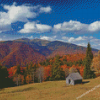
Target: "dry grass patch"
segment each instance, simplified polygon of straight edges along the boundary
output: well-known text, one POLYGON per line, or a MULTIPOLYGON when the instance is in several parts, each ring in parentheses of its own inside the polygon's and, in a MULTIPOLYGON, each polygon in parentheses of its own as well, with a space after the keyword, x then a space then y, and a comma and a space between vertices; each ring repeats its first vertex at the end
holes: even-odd
MULTIPOLYGON (((66 85, 66 81, 65 80, 63 81, 51 81, 40 83, 35 83, 21 86, 17 87, 3 88, 5 89, 0 90, 0 100, 76 100, 76 98, 89 90, 96 86, 100 84, 100 77, 95 79, 83 80, 84 81, 89 81, 89 83, 74 85, 76 86, 66 85)), ((100 88, 97 88, 97 89, 84 96, 80 99, 78 100, 98 100, 100 99, 99 94, 100 96, 100 88)))

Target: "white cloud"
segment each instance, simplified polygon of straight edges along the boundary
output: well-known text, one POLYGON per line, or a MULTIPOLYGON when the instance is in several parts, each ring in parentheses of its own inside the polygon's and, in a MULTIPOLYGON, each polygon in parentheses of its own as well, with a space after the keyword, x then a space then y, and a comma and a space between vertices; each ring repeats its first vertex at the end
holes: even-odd
POLYGON ((37 16, 37 12, 36 14, 33 10, 32 12, 33 8, 32 6, 28 6, 24 5, 16 6, 16 5, 14 2, 13 5, 4 5, 3 8, 8 11, 6 12, 0 12, 0 17, 1 15, 0 22, 7 24, 10 24, 18 21, 27 22, 28 20, 28 18, 35 18, 37 16))
POLYGON ((78 33, 79 32, 83 32, 87 30, 87 25, 85 24, 83 24, 77 21, 74 21, 70 20, 69 22, 65 22, 55 25, 54 26, 54 31, 59 32, 57 31, 69 32, 73 32, 78 33))
POLYGON ((69 22, 65 22, 54 25, 53 30, 55 32, 64 32, 68 33, 72 32, 78 34, 87 33, 91 33, 95 32, 100 31, 100 21, 97 21, 90 24, 84 24, 78 21, 74 21, 70 20, 69 22))
POLYGON ((88 28, 89 31, 91 32, 100 31, 100 21, 96 21, 96 22, 91 23, 88 28))
POLYGON ((51 26, 43 24, 38 24, 35 22, 28 22, 23 26, 25 27, 18 32, 23 33, 41 33, 48 32, 53 28, 51 26))
POLYGON ((86 47, 87 45, 87 43, 81 43, 77 44, 77 45, 86 47))
POLYGON ((76 41, 80 41, 85 40, 85 37, 78 36, 80 37, 76 38, 76 41))
POLYGON ((100 49, 100 39, 94 38, 96 37, 91 36, 87 37, 89 36, 81 36, 74 38, 76 37, 69 37, 63 36, 62 39, 62 41, 71 43, 81 46, 85 46, 86 47, 88 42, 90 42, 90 43, 93 49, 94 48, 100 49))
MULTIPOLYGON (((100 21, 97 21, 90 24, 84 24, 78 21, 74 21, 70 20, 69 22, 65 22, 54 25, 54 28, 53 26, 52 31, 55 33, 60 33, 58 32, 66 34, 64 33, 72 33, 70 32, 74 33, 79 34, 84 34, 82 33, 86 34, 100 31, 100 21)), ((22 33, 34 33, 32 32, 36 33, 34 32, 38 33, 47 32, 45 31, 51 30, 51 26, 47 26, 46 24, 46 26, 42 24, 36 24, 36 25, 32 23, 32 26, 30 22, 30 26, 27 22, 25 25, 25 26, 28 25, 27 27, 23 27, 25 28, 20 31, 22 33), (29 26, 31 27, 28 27, 29 26)), ((83 38, 79 37, 78 40, 79 38, 79 40, 83 38)))
POLYGON ((56 39, 57 36, 50 37, 46 36, 41 36, 40 39, 47 40, 51 40, 51 41, 56 39))
POLYGON ((4 9, 9 11, 5 14, 6 13, 2 14, 1 13, 2 17, 7 17, 7 19, 9 19, 11 23, 18 21, 27 22, 28 20, 28 18, 34 18, 38 15, 39 11, 37 13, 37 11, 39 8, 41 12, 41 9, 45 9, 42 11, 47 12, 51 11, 51 8, 49 7, 42 7, 38 5, 37 6, 33 6, 29 5, 31 6, 24 5, 16 6, 16 3, 13 3, 13 5, 4 5, 4 9), (9 16, 4 16, 7 15, 9 16))
POLYGON ((40 13, 46 12, 45 13, 51 12, 51 10, 52 10, 50 6, 46 7, 41 7, 40 9, 40 13))
POLYGON ((31 36, 27 38, 32 39, 33 39, 33 36, 31 36))
POLYGON ((4 39, 0 38, 0 42, 1 41, 4 39))
POLYGON ((5 11, 6 9, 6 12, 1 11, 0 14, 0 31, 6 31, 11 29, 11 23, 13 23, 19 21, 24 22, 28 22, 28 18, 35 18, 38 14, 39 16, 40 11, 42 13, 46 12, 47 13, 51 11, 51 8, 49 7, 42 7, 38 5, 36 6, 23 5, 17 6, 17 5, 14 1, 13 5, 2 5, 5 11))
POLYGON ((70 42, 75 41, 74 37, 70 37, 68 40, 68 42, 70 42))
MULTIPOLYGON (((100 49, 100 39, 94 38, 96 37, 91 36, 87 37, 89 36, 81 36, 74 38, 76 37, 69 37, 63 36, 62 39, 59 40, 61 41, 71 43, 81 46, 87 47, 88 42, 90 42, 92 48, 100 49)), ((51 41, 58 40, 60 39, 57 39, 57 36, 51 36, 53 37, 45 36, 41 36, 40 39, 49 40, 51 41)))
POLYGON ((61 38, 69 42, 74 42, 86 40, 87 37, 85 36, 82 37, 80 36, 76 38, 72 37, 66 37, 64 36, 61 38))

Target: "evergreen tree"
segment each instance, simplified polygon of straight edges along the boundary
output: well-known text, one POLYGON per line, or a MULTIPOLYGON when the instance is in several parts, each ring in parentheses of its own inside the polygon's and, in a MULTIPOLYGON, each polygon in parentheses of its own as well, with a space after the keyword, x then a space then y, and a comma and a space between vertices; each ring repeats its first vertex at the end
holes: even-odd
POLYGON ((88 43, 86 52, 86 56, 84 62, 84 67, 85 65, 83 78, 86 79, 91 78, 95 75, 92 74, 94 74, 91 70, 90 68, 93 57, 93 55, 90 44, 88 43))
POLYGON ((88 42, 86 53, 86 57, 90 57, 90 61, 92 61, 93 57, 93 55, 90 44, 88 42))
POLYGON ((21 74, 20 64, 19 66, 18 64, 16 74, 21 74))
POLYGON ((34 66, 33 63, 30 63, 30 67, 28 71, 29 71, 30 76, 32 77, 32 81, 34 82, 35 80, 35 78, 36 74, 35 76, 36 72, 35 74, 37 68, 39 67, 35 64, 34 66))
POLYGON ((6 87, 4 86, 7 84, 6 80, 8 77, 8 73, 7 68, 0 65, 0 88, 6 87))
POLYGON ((38 80, 36 76, 36 69, 39 67, 38 64, 33 64, 32 62, 28 65, 27 63, 26 68, 26 70, 24 76, 25 82, 26 84, 26 78, 28 75, 32 77, 31 83, 32 82, 38 82, 38 80))
POLYGON ((56 80, 65 79, 65 74, 61 67, 62 63, 63 64, 61 60, 60 61, 60 56, 58 54, 55 58, 55 61, 51 69, 52 76, 51 74, 50 80, 56 80))
POLYGON ((1 66, 0 64, 0 88, 11 87, 9 86, 14 86, 14 84, 12 80, 13 79, 11 79, 7 76, 9 75, 6 67, 5 66, 1 66))

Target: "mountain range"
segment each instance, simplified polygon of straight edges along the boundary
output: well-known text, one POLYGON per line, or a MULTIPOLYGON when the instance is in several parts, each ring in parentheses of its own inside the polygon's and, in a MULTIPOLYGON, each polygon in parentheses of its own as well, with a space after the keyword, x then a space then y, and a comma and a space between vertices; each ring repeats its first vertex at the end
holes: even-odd
MULTIPOLYGON (((25 66, 25 65, 30 63, 31 62, 36 63, 44 61, 45 59, 53 57, 58 54, 61 56, 64 55, 69 54, 84 53, 84 55, 86 51, 86 47, 78 46, 74 44, 58 41, 52 41, 37 39, 32 39, 22 38, 20 39, 19 39, 11 41, 1 41, 0 44, 0 63, 5 66, 7 67, 11 67, 15 65, 18 65, 25 66)), ((96 49, 92 49, 93 53, 95 53, 99 51, 96 49)))

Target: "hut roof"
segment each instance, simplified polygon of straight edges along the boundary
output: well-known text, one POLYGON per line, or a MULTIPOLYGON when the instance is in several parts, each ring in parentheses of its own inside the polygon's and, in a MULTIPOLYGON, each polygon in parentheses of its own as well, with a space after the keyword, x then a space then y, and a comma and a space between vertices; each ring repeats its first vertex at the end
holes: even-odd
POLYGON ((73 79, 74 80, 78 80, 82 79, 81 75, 77 72, 78 73, 71 73, 67 76, 73 79))

